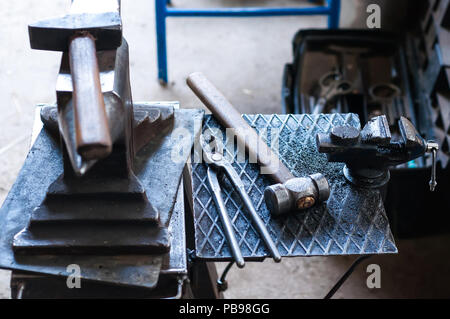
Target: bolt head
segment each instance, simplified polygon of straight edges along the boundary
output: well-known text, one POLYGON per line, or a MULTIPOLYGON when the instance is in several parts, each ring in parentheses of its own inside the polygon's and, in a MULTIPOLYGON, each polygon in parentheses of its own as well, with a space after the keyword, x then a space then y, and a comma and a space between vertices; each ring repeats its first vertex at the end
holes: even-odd
POLYGON ((315 201, 316 202, 315 198, 311 196, 307 196, 307 197, 300 198, 297 202, 297 208, 300 210, 304 210, 310 208, 315 205, 315 201))

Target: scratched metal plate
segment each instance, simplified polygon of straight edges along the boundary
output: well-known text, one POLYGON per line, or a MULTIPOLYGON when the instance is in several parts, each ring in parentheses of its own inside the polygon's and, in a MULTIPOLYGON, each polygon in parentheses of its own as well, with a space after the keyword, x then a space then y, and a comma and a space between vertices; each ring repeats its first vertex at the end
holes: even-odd
MULTIPOLYGON (((179 247, 174 247, 168 255, 84 256, 17 256, 13 254, 12 245, 13 237, 28 224, 31 212, 44 199, 47 188, 63 171, 62 155, 58 144, 45 129, 39 132, 15 183, 0 210, 0 268, 60 276, 68 276, 67 265, 78 264, 82 270, 82 279, 96 282, 146 288, 155 288, 161 271, 178 274, 184 272, 185 257, 179 247)), ((169 160, 175 145, 182 148, 190 149, 199 131, 198 123, 203 117, 203 110, 175 110, 174 130, 182 129, 190 134, 190 138, 185 138, 181 141, 174 139, 171 133, 149 142, 135 157, 134 172, 145 188, 148 198, 159 211, 161 224, 169 227, 172 237, 172 243, 179 243, 180 236, 184 236, 184 229, 178 227, 180 222, 184 222, 175 211, 175 220, 171 224, 173 209, 180 209, 176 204, 177 196, 184 166, 189 154, 183 155, 178 162, 169 160)))
MULTIPOLYGON (((351 255, 396 253, 397 249, 387 219, 379 191, 357 188, 346 182, 342 173, 343 164, 335 163, 327 163, 326 156, 317 152, 315 141, 316 134, 329 132, 335 126, 349 125, 360 128, 359 116, 352 114, 331 114, 314 116, 306 115, 243 115, 244 119, 259 132, 267 132, 264 138, 271 145, 278 140, 279 148, 278 155, 291 171, 298 177, 320 172, 327 176, 331 189, 331 195, 327 203, 303 212, 279 218, 273 219, 267 209, 263 197, 264 188, 272 183, 267 176, 261 175, 257 164, 249 164, 247 157, 244 163, 233 162, 234 167, 243 181, 256 209, 264 221, 281 254, 288 257, 305 256, 351 255)), ((193 163, 192 168, 193 174, 192 178, 194 203, 196 252, 199 258, 210 260, 231 260, 231 253, 222 229, 221 223, 209 189, 206 173, 206 165, 202 163, 193 163)), ((249 220, 239 197, 225 177, 221 181, 223 195, 242 253, 247 260, 260 260, 268 256, 268 252, 255 229, 249 220)), ((212 116, 206 115, 203 130, 211 128, 222 128, 212 116)), ((235 159, 238 152, 236 145, 233 149, 225 149, 229 157, 235 159)), ((226 134, 223 134, 224 145, 227 145, 226 134)))

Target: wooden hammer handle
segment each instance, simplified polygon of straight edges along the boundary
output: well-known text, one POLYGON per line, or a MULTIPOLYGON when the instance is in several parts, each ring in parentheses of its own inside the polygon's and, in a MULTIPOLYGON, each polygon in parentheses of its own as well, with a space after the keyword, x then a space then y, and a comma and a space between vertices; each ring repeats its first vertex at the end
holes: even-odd
POLYGON ((112 144, 104 101, 101 87, 98 63, 97 59, 95 41, 93 36, 86 32, 75 35, 71 40, 69 47, 69 56, 73 87, 73 102, 77 152, 86 160, 91 160, 104 158, 110 154, 112 150, 112 144))
POLYGON ((287 167, 285 166, 249 124, 243 119, 241 115, 216 87, 201 73, 193 73, 187 79, 187 84, 197 96, 212 113, 219 122, 227 128, 232 128, 236 130, 238 142, 243 144, 249 153, 250 158, 256 158, 259 164, 263 167, 267 168, 270 172, 268 175, 277 183, 284 183, 288 180, 294 177, 287 167), (241 134, 245 131, 245 137, 241 134))

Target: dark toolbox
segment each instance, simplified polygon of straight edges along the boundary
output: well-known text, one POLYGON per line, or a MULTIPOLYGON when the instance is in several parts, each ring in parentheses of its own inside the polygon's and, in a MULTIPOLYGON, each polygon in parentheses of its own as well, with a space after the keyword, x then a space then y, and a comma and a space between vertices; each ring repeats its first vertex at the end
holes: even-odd
MULTIPOLYGON (((450 1, 420 1, 425 6, 416 9, 422 16, 417 24, 409 28, 407 32, 400 34, 377 30, 300 30, 293 39, 294 63, 285 65, 282 93, 284 113, 304 114, 315 113, 355 113, 359 115, 362 127, 372 117, 382 114, 387 115, 394 140, 399 135, 397 123, 401 116, 407 117, 418 129, 421 135, 428 140, 434 140, 439 144, 438 161, 438 186, 435 192, 430 192, 427 186, 430 174, 431 157, 427 156, 397 167, 391 170, 391 178, 385 200, 385 205, 394 234, 401 238, 414 237, 450 231, 450 199, 448 195, 450 188, 449 158, 450 126, 450 1), (352 90, 336 97, 332 102, 327 104, 321 103, 323 88, 326 78, 338 74, 342 77, 343 85, 351 82, 352 90)), ((343 86, 342 90, 349 88, 343 86)))

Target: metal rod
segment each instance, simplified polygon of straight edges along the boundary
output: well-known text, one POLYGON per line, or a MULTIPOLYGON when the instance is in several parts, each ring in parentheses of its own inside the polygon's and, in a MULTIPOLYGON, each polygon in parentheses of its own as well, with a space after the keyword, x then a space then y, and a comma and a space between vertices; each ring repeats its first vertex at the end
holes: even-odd
POLYGON ((157 50, 158 72, 158 76, 161 85, 165 85, 168 81, 167 60, 167 54, 166 31, 166 11, 167 9, 165 0, 156 0, 155 2, 156 22, 156 28, 157 50))
POLYGON ((277 16, 287 16, 330 15, 332 11, 327 7, 314 7, 310 8, 232 8, 196 9, 180 9, 166 8, 166 16, 175 17, 254 17, 277 16))
POLYGON ((258 214, 255 209, 251 200, 246 192, 244 186, 236 188, 241 196, 246 207, 249 212, 254 225, 267 247, 269 251, 271 256, 275 262, 281 262, 281 256, 265 225, 263 220, 258 214))
POLYGON ((254 226, 266 245, 271 255, 275 262, 281 262, 281 256, 266 227, 264 222, 261 217, 257 213, 253 204, 245 189, 245 185, 244 184, 237 173, 231 165, 224 166, 224 168, 226 173, 230 179, 236 190, 239 194, 245 206, 250 214, 250 217, 254 226))
POLYGON ((432 163, 431 179, 429 183, 430 187, 430 191, 433 192, 435 191, 437 185, 436 176, 436 158, 438 147, 439 146, 435 143, 430 143, 430 142, 427 144, 431 145, 432 163))
POLYGON ((213 193, 213 198, 215 203, 218 210, 219 216, 224 227, 223 228, 225 236, 230 246, 232 254, 238 267, 242 269, 245 265, 244 259, 234 232, 232 223, 228 215, 226 207, 221 194, 221 190, 219 182, 217 177, 217 173, 208 166, 207 174, 210 187, 213 193))
POLYGON ((328 28, 331 29, 338 29, 339 27, 340 16, 341 6, 341 0, 327 0, 328 7, 329 9, 328 24, 328 28))
POLYGON ((430 190, 433 191, 434 191, 437 184, 436 179, 436 152, 437 151, 433 150, 432 155, 432 172, 430 184, 430 190))
POLYGON ((69 47, 69 58, 72 77, 73 89, 73 104, 75 124, 76 142, 77 151, 84 159, 89 160, 100 159, 105 157, 111 153, 112 149, 112 144, 104 100, 101 85, 94 37, 88 33, 80 33, 72 38, 69 47))
POLYGON ((355 261, 335 285, 324 298, 325 299, 331 299, 334 295, 340 288, 350 276, 353 273, 357 266, 365 260, 371 257, 371 255, 365 255, 367 256, 362 256, 357 258, 355 261))
POLYGON ((220 278, 220 279, 217 280, 217 285, 219 292, 223 292, 227 290, 228 286, 226 279, 226 277, 228 273, 231 269, 235 262, 233 261, 229 263, 224 270, 220 278))

